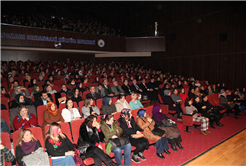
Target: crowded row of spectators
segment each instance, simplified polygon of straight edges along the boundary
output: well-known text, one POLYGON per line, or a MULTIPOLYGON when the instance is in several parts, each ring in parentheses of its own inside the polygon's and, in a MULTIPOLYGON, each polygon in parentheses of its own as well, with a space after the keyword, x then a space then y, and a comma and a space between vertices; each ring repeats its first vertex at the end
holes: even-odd
POLYGON ((77 32, 85 34, 101 35, 105 36, 122 37, 124 36, 120 29, 118 31, 113 28, 108 27, 106 24, 102 24, 101 22, 92 20, 77 19, 70 17, 63 17, 45 14, 36 13, 34 14, 30 14, 22 12, 17 14, 18 13, 5 12, 2 14, 1 23, 4 23, 17 25, 47 29, 52 30, 63 30, 77 32))

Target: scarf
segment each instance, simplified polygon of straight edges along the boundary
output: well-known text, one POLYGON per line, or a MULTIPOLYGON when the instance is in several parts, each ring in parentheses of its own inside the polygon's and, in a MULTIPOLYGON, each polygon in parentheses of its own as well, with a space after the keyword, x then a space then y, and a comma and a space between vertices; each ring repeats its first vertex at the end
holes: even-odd
POLYGON ((139 117, 144 117, 144 115, 146 111, 147 110, 141 109, 140 109, 137 114, 138 114, 139 117))
POLYGON ((124 108, 121 112, 121 116, 124 120, 125 118, 125 120, 127 124, 128 128, 132 128, 130 121, 130 109, 128 109, 124 108))
POLYGON ((22 140, 22 146, 20 146, 22 150, 25 154, 29 154, 35 151, 35 149, 37 142, 35 139, 30 140, 32 141, 26 142, 22 140))
POLYGON ((24 95, 20 94, 19 94, 15 96, 15 99, 16 103, 20 104, 24 104, 25 102, 25 98, 24 98, 24 102, 22 103, 19 102, 19 99, 22 95, 24 97, 24 95))
POLYGON ((33 94, 35 94, 41 92, 40 88, 39 91, 36 91, 36 88, 39 86, 37 85, 33 85, 33 94))
POLYGON ((53 116, 57 115, 58 111, 57 109, 54 111, 51 110, 51 106, 55 103, 51 102, 48 102, 46 106, 47 111, 53 115, 55 115, 53 116))
POLYGON ((156 117, 158 122, 161 122, 165 119, 162 113, 160 112, 159 112, 161 108, 161 106, 159 105, 154 105, 152 110, 152 114, 156 117))

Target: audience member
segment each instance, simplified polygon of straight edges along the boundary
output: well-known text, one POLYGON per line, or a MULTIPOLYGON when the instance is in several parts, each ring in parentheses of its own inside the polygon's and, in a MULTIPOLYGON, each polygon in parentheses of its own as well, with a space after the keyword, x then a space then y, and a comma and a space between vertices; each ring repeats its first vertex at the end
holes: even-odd
POLYGON ((65 122, 71 122, 75 120, 77 120, 81 118, 81 116, 77 108, 74 108, 74 107, 72 99, 68 99, 67 101, 66 99, 66 108, 63 109, 61 114, 65 122))
POLYGON ((121 94, 122 95, 124 95, 124 90, 120 87, 122 86, 119 86, 117 81, 114 81, 113 84, 114 86, 111 87, 112 92, 117 96, 121 94))
POLYGON ((133 92, 132 91, 131 98, 132 99, 129 103, 129 104, 132 109, 132 110, 140 108, 144 108, 140 101, 136 99, 138 99, 138 94, 133 92))
POLYGON ((90 94, 89 92, 86 96, 86 98, 93 98, 91 99, 96 100, 102 97, 101 96, 99 93, 96 93, 95 86, 91 85, 93 86, 90 86, 90 94))
POLYGON ((115 105, 117 112, 121 112, 121 110, 123 110, 125 108, 132 110, 131 106, 130 106, 126 100, 124 95, 119 95, 119 97, 117 101, 116 100, 115 105))
POLYGON ((103 97, 103 104, 101 108, 101 113, 104 114, 112 114, 112 115, 116 113, 117 113, 116 108, 112 103, 112 98, 107 96, 103 97))
POLYGON ((99 108, 95 105, 94 104, 94 100, 92 98, 88 97, 85 99, 84 106, 83 105, 82 110, 83 118, 87 118, 89 115, 93 115, 96 116, 100 115, 100 113, 99 108))

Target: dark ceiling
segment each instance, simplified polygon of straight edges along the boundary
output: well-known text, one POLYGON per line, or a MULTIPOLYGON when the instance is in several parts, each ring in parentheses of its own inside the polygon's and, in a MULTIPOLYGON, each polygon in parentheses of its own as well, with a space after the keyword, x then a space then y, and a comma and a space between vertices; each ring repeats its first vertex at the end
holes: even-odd
POLYGON ((36 4, 43 5, 64 7, 68 8, 72 8, 76 10, 81 10, 91 12, 101 13, 106 14, 111 14, 116 11, 118 10, 131 9, 136 7, 144 3, 145 2, 133 1, 110 1, 63 1, 59 2, 55 1, 51 1, 39 2, 38 1, 34 3, 36 4))

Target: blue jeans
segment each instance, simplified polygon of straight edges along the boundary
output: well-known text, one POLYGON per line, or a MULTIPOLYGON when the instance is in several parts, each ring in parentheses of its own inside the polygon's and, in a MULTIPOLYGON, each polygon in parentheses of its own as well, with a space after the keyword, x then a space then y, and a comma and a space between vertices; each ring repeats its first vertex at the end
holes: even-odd
POLYGON ((131 166, 131 144, 129 143, 121 147, 117 147, 112 149, 111 152, 115 153, 115 158, 117 163, 122 165, 121 159, 122 157, 122 149, 124 149, 124 165, 127 166, 131 166))

